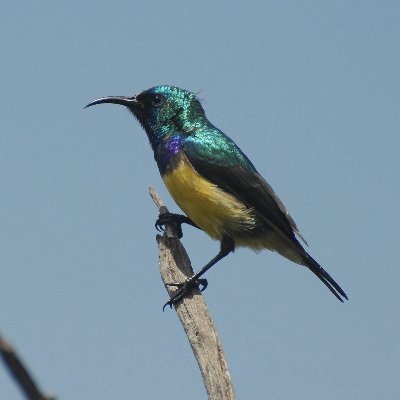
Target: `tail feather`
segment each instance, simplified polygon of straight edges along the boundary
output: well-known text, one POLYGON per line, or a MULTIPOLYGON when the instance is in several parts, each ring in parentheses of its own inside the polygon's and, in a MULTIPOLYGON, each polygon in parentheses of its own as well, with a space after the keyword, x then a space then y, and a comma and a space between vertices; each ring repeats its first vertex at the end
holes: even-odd
POLYGON ((346 293, 342 289, 328 273, 308 254, 306 255, 309 256, 305 260, 305 264, 328 288, 336 297, 339 301, 343 302, 342 297, 348 300, 346 293))

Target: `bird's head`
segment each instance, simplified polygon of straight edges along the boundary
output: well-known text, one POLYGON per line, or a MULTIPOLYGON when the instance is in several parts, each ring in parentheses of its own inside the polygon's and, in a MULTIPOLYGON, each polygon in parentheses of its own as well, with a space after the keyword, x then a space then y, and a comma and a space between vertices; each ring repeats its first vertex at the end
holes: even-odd
POLYGON ((119 96, 113 96, 101 98, 90 103, 85 107, 105 103, 110 103, 123 105, 127 107, 137 119, 146 131, 152 143, 157 139, 171 135, 177 132, 185 132, 189 133, 203 122, 205 118, 204 111, 196 95, 183 89, 166 85, 161 86, 156 86, 131 97, 119 96))

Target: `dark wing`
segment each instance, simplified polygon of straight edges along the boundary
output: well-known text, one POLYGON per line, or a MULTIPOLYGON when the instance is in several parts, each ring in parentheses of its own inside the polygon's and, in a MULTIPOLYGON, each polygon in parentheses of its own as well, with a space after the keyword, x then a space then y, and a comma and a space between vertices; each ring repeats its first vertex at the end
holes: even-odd
POLYGON ((192 165, 201 175, 227 192, 238 198, 248 207, 252 207, 262 219, 267 227, 271 229, 290 245, 296 247, 304 257, 305 264, 329 289, 343 303, 341 296, 348 299, 346 294, 327 272, 305 251, 295 237, 294 232, 307 244, 301 235, 297 226, 285 207, 271 187, 257 171, 253 165, 232 140, 216 129, 212 135, 208 134, 202 137, 189 137, 183 148, 187 158, 192 165))
POLYGON ((258 172, 250 161, 231 139, 217 130, 206 137, 192 137, 187 140, 183 148, 186 156, 192 165, 199 173, 217 186, 241 200, 247 207, 252 208, 259 214, 266 225, 287 240, 295 240, 294 232, 307 244, 294 221, 283 204, 270 186, 258 172))

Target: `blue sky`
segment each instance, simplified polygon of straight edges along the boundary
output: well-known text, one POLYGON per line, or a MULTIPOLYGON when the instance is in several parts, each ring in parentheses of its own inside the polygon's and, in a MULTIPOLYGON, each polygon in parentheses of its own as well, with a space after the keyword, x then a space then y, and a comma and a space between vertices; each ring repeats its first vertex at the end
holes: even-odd
MULTIPOLYGON (((62 399, 147 399, 206 398, 200 374, 174 311, 160 312, 167 297, 159 276, 154 222, 158 214, 148 194, 148 186, 155 185, 171 210, 178 211, 162 184, 146 136, 136 121, 121 107, 105 105, 82 110, 89 101, 105 95, 131 95, 156 84, 173 84, 199 93, 209 119, 237 142, 280 196, 310 244, 309 251, 345 289, 351 301, 341 305, 311 273, 274 254, 240 249, 207 273, 210 288, 204 293, 223 341, 238 399, 399 399, 400 350, 398 236, 400 194, 399 173, 400 2, 354 1, 190 2, 54 2, 24 3, 4 1, 0 18, 1 55, 0 208, 0 330, 15 345, 44 388, 62 399)), ((183 242, 197 270, 218 252, 218 245, 201 232, 185 227, 183 242)), ((0 398, 11 400, 22 398, 2 366, 0 370, 0 398)))

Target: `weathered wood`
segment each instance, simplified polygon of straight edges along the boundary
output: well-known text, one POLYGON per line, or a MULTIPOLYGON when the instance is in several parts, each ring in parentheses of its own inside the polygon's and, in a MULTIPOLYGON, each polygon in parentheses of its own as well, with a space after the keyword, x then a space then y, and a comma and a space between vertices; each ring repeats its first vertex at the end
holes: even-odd
MULTIPOLYGON (((234 400, 235 396, 229 371, 222 344, 220 340, 214 323, 203 296, 197 288, 192 294, 182 300, 174 307, 185 331, 199 366, 209 399, 214 400, 234 400)), ((193 273, 189 258, 183 246, 177 236, 173 226, 166 225, 164 235, 157 235, 157 242, 159 247, 160 272, 164 284, 174 282, 182 282, 193 273)), ((154 188, 149 188, 150 195, 161 213, 169 212, 154 188)), ((170 297, 177 288, 165 285, 167 291, 170 297)))

